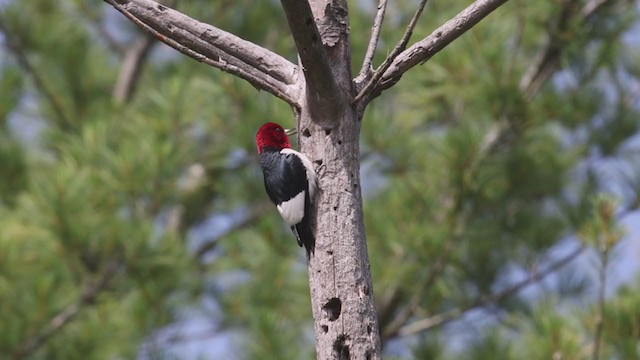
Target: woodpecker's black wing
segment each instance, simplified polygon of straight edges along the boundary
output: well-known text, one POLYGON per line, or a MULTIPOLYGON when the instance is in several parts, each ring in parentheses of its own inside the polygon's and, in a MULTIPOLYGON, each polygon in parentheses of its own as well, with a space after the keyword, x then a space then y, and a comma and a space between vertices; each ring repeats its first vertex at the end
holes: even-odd
POLYGON ((318 184, 310 162, 303 154, 291 149, 282 149, 282 150, 267 148, 262 151, 260 161, 263 172, 266 191, 270 199, 277 207, 282 217, 295 233, 300 246, 305 246, 308 255, 313 252, 315 241, 307 215, 318 184))

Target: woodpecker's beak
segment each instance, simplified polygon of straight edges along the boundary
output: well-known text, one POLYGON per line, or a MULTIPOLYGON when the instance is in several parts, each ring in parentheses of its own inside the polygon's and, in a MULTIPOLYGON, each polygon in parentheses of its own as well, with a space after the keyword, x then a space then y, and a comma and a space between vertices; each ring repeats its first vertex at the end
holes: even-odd
POLYGON ((285 129, 285 134, 289 136, 294 135, 298 134, 297 133, 297 129, 295 128, 291 128, 293 129, 285 129))

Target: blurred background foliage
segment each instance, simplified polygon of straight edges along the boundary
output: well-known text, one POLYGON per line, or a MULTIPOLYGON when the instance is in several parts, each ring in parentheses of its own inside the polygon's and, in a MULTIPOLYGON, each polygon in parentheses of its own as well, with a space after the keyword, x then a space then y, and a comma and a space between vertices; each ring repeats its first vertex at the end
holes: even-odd
MULTIPOLYGON (((265 197, 253 139, 257 127, 267 120, 294 125, 289 106, 220 71, 195 62, 152 40, 103 2, 35 0, 0 1, 0 357, 20 359, 195 359, 302 359, 314 357, 313 333, 304 254, 265 197)), ((386 358, 544 359, 639 358, 640 314, 637 268, 640 174, 639 104, 640 48, 637 2, 621 0, 512 0, 424 65, 411 70, 399 84, 374 101, 366 111, 361 138, 363 182, 367 235, 381 330, 386 358)), ((295 50, 278 1, 173 1, 178 10, 274 50, 295 62, 295 50)), ((417 2, 403 0, 390 3, 375 64, 379 64, 400 38, 417 2)), ((359 66, 367 44, 376 1, 350 2, 354 72, 359 66)), ((413 37, 419 40, 467 5, 465 1, 430 1, 413 37)))

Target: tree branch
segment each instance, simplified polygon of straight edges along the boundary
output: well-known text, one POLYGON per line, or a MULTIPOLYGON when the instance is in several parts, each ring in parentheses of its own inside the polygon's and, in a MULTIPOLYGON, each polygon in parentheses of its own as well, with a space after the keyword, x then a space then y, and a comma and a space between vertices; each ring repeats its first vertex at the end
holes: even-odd
POLYGON ((152 36, 146 33, 140 35, 132 45, 126 52, 118 77, 116 84, 113 91, 113 98, 118 103, 125 103, 129 101, 135 89, 136 84, 146 59, 154 43, 152 36))
POLYGON ((362 79, 366 78, 368 74, 372 71, 372 63, 375 53, 379 39, 379 33, 380 33, 386 10, 387 0, 380 0, 377 9, 378 10, 372 27, 372 31, 370 39, 363 63, 362 67, 357 77, 362 79))
POLYGON ((314 113, 319 114, 319 118, 326 118, 330 121, 337 118, 342 111, 344 103, 337 81, 324 48, 324 40, 320 34, 310 6, 308 0, 281 0, 282 5, 298 52, 306 82, 306 100, 314 113))
POLYGON ((31 354, 44 344, 48 339, 65 326, 76 316, 85 305, 93 303, 99 294, 106 288, 116 272, 119 266, 119 261, 112 260, 107 266, 100 278, 95 283, 90 285, 85 288, 77 301, 69 305, 54 317, 34 336, 26 340, 24 344, 18 350, 17 358, 24 358, 31 354))
POLYGON ((468 311, 496 304, 517 293, 527 286, 540 282, 548 276, 554 273, 571 262, 581 254, 585 250, 584 246, 580 245, 573 251, 556 261, 540 272, 533 272, 525 279, 497 293, 486 296, 481 298, 467 306, 453 309, 445 313, 440 314, 411 323, 404 326, 398 331, 398 336, 409 336, 435 327, 440 326, 457 319, 463 315, 468 311))
POLYGON ((401 39, 379 68, 375 72, 372 79, 364 87, 354 99, 353 103, 360 101, 365 96, 370 93, 372 88, 377 84, 387 70, 402 51, 406 49, 406 46, 412 35, 414 29, 427 1, 428 0, 421 0, 421 1, 402 38, 401 39))
POLYGON ((300 107, 298 100, 298 90, 295 83, 297 70, 296 66, 276 53, 217 28, 193 19, 175 10, 151 0, 103 0, 115 8, 137 25, 148 31, 159 40, 188 56, 196 60, 237 76, 247 81, 257 88, 267 91, 280 98, 295 107, 300 107))
POLYGON ((472 27, 508 0, 476 0, 476 1, 430 34, 426 37, 398 55, 389 68, 382 76, 378 84, 376 84, 371 92, 371 98, 378 96, 384 90, 389 88, 399 81, 402 75, 408 70, 420 63, 424 63, 437 53, 472 27))

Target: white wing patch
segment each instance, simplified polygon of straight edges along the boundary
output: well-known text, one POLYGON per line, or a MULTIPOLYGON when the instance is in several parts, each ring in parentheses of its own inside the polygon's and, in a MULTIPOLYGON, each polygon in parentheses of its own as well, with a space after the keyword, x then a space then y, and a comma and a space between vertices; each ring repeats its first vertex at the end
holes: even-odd
POLYGON ((288 225, 293 226, 301 222, 304 216, 305 195, 305 191, 302 191, 294 197, 287 201, 282 202, 277 208, 282 217, 288 225))
MULTIPOLYGON (((316 174, 314 170, 313 165, 309 158, 305 155, 297 151, 290 148, 285 148, 280 151, 281 154, 293 154, 298 156, 301 160, 305 167, 308 183, 309 181, 309 194, 311 202, 313 202, 316 191, 318 187, 316 174)), ((303 209, 304 207, 304 196, 303 198, 303 209)))

